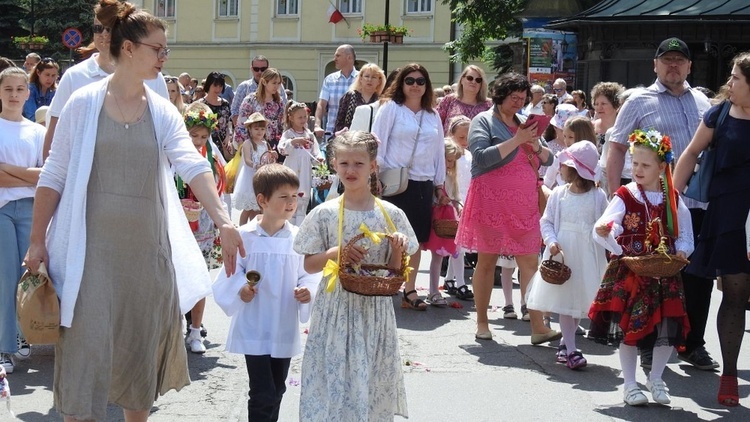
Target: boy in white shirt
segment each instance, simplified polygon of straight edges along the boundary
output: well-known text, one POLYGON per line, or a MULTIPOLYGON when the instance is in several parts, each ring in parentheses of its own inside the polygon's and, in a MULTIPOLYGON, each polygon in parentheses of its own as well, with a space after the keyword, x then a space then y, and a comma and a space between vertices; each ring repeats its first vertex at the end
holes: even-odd
POLYGON ((293 251, 293 244, 298 228, 287 221, 296 213, 299 179, 290 168, 277 164, 270 164, 259 168, 253 178, 253 187, 263 213, 239 228, 246 250, 246 257, 238 259, 236 272, 230 278, 221 270, 212 288, 216 303, 232 318, 226 346, 227 352, 244 354, 249 378, 248 421, 277 421, 291 359, 302 352, 299 323, 309 320, 311 305, 321 274, 310 275, 304 269, 304 256, 293 251), (261 279, 254 283, 253 272, 261 279))

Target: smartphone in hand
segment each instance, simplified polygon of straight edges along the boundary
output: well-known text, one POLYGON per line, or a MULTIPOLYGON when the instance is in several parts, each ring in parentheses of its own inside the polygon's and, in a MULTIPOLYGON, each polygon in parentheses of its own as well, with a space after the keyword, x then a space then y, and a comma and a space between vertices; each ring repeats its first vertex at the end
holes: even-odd
POLYGON ((550 124, 551 118, 550 116, 533 114, 533 115, 529 116, 525 123, 520 126, 523 128, 527 128, 537 122, 537 131, 536 136, 538 137, 542 136, 548 125, 550 124))

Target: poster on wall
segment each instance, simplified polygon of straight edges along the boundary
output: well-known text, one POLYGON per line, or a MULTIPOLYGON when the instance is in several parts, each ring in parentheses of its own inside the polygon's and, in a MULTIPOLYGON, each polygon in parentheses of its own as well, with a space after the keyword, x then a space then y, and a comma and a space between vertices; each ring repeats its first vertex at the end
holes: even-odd
POLYGON ((526 28, 523 32, 523 36, 527 43, 527 74, 529 81, 533 84, 538 84, 544 87, 547 92, 551 93, 554 80, 558 78, 564 79, 569 87, 575 87, 576 53, 576 34, 571 32, 526 28))

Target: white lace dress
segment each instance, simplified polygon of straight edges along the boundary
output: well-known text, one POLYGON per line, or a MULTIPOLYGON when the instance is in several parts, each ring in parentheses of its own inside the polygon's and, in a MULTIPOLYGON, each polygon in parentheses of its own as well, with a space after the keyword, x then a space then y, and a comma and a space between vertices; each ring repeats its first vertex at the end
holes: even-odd
MULTIPOLYGON (((260 165, 262 155, 268 150, 265 142, 257 146, 252 155, 252 160, 254 167, 249 166, 243 162, 240 167, 232 197, 232 205, 235 209, 242 210, 250 210, 261 211, 257 202, 256 195, 253 188, 252 180, 255 173, 260 165)), ((246 142, 253 142, 249 140, 246 142)))
MULTIPOLYGON (((558 242, 564 254, 565 264, 571 268, 571 278, 561 285, 555 285, 544 281, 539 272, 534 275, 527 296, 527 308, 548 312, 552 312, 579 318, 587 317, 590 306, 596 295, 607 264, 604 248, 594 242, 592 235, 593 226, 606 207, 606 200, 602 191, 594 189, 582 194, 571 192, 565 184, 556 188, 551 196, 545 213, 540 222, 545 243, 549 246, 554 238, 558 242)), ((549 248, 545 249, 543 260, 549 259, 549 248)), ((558 255, 554 260, 560 260, 558 255)))
MULTIPOLYGON (((391 296, 364 296, 351 293, 341 288, 338 282, 332 292, 326 292, 327 279, 320 284, 312 312, 310 328, 303 359, 301 377, 300 421, 392 421, 395 415, 408 416, 402 366, 398 343, 396 320, 391 296)), ((338 245, 338 214, 341 197, 314 208, 304 221, 295 240, 294 249, 301 254, 318 254, 338 245)), ((387 222, 377 205, 374 210, 366 211, 345 210, 344 217, 342 246, 359 232, 360 224, 364 222, 371 231, 386 232, 387 222)), ((418 248, 417 239, 404 213, 392 204, 382 202, 398 231, 409 237, 408 254, 414 254, 418 248)), ((370 247, 365 263, 384 263, 388 258, 388 246, 385 240, 379 245, 370 247)))

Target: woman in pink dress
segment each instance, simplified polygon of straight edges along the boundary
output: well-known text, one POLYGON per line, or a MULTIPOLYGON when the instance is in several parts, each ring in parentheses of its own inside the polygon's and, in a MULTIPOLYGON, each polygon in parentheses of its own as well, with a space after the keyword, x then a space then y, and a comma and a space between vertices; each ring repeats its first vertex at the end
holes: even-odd
MULTIPOLYGON (((541 244, 537 189, 539 165, 550 165, 554 158, 549 149, 538 140, 536 123, 524 129, 522 117, 518 115, 530 91, 530 83, 522 76, 515 73, 507 73, 499 78, 493 90, 492 100, 495 105, 490 110, 480 113, 472 120, 469 131, 469 148, 473 157, 471 172, 472 178, 463 213, 456 238, 456 243, 465 249, 478 251, 478 258, 473 280, 477 318, 477 329, 475 337, 482 340, 492 340, 492 334, 489 329, 487 312, 494 280, 494 273, 498 255, 514 255, 519 268, 522 296, 532 276, 538 269, 538 256, 541 244)), ((538 344, 559 338, 561 334, 544 326, 541 312, 529 310, 532 332, 531 343, 538 344)))

